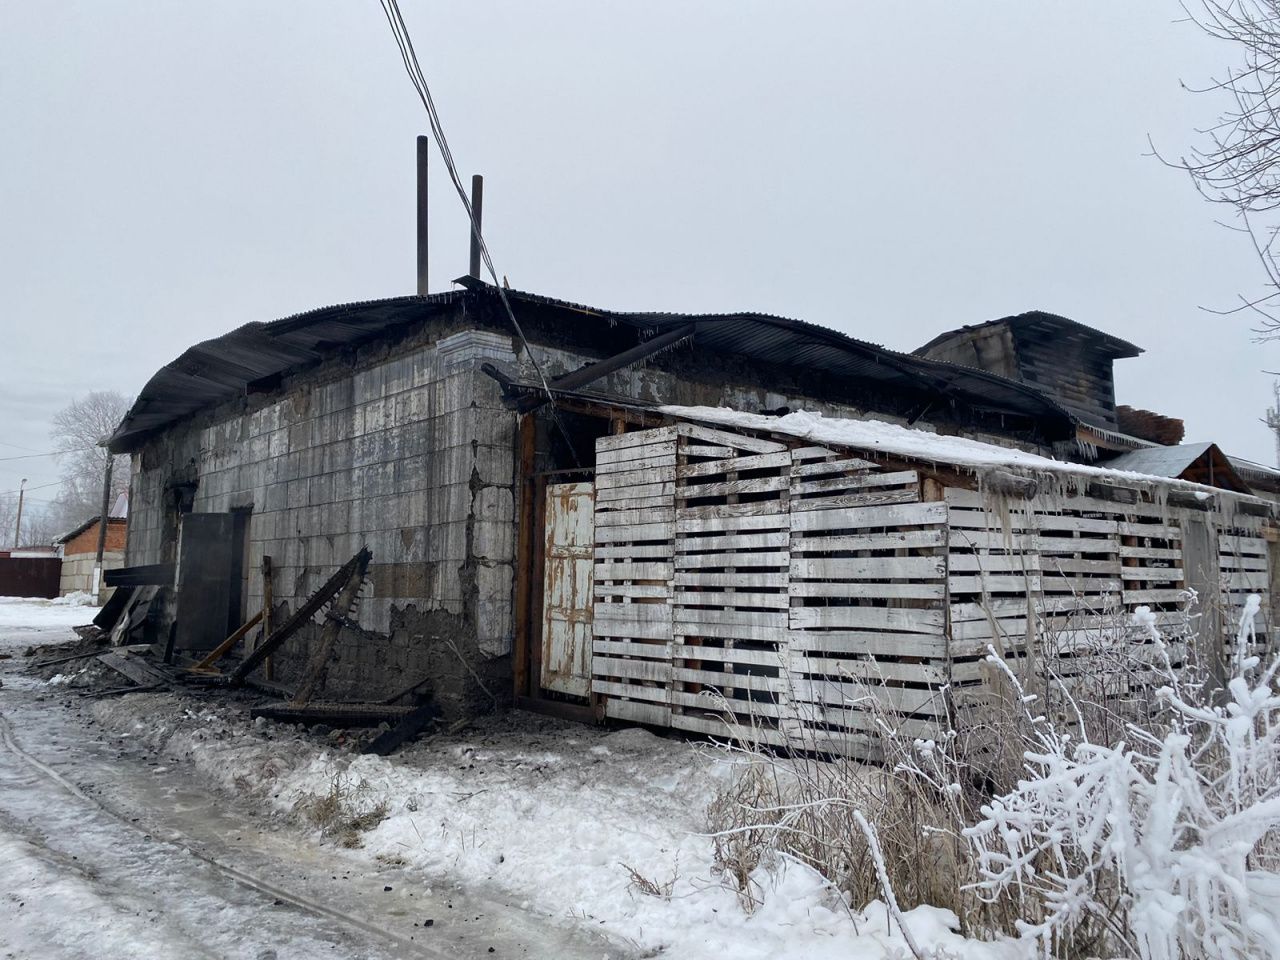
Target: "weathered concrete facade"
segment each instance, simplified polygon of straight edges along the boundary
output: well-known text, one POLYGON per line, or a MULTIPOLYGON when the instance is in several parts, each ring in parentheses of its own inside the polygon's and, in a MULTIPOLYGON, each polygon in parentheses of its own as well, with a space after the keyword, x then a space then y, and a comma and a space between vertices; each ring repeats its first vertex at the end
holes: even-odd
MULTIPOLYGON (((513 503, 511 498, 513 414, 501 408, 492 382, 476 372, 477 363, 488 356, 511 356, 509 339, 478 331, 463 331, 352 365, 340 364, 301 379, 277 399, 253 409, 213 412, 209 420, 165 433, 134 456, 129 554, 131 566, 174 561, 178 518, 171 491, 175 483, 195 483, 193 512, 250 511, 248 610, 257 610, 262 603, 261 561, 269 555, 275 568, 274 599, 281 613, 293 608, 363 545, 373 550, 373 565, 356 617, 361 633, 342 644, 330 672, 327 697, 381 697, 423 675, 437 678, 435 694, 442 704, 468 710, 489 700, 473 670, 498 698, 505 694, 503 658, 509 653, 513 503)), ((283 678, 301 667, 310 638, 304 631, 277 658, 283 678)))
MULTIPOLYGON (((499 707, 511 697, 519 499, 517 415, 506 405, 498 382, 479 368, 489 361, 530 383, 575 371, 627 346, 625 330, 561 307, 529 309, 522 314, 537 367, 487 293, 465 293, 396 306, 420 312, 405 322, 341 346, 317 339, 309 348, 319 359, 258 381, 248 376, 231 398, 195 410, 127 441, 133 456, 128 566, 178 563, 182 515, 240 513, 246 516, 244 618, 262 607, 262 559, 272 558, 275 618, 278 624, 360 548, 370 547, 373 562, 352 625, 343 630, 323 691, 324 699, 375 700, 429 677, 426 692, 451 716, 499 707)), ((832 415, 903 420, 904 404, 877 404, 876 388, 864 382, 719 351, 684 349, 609 374, 591 383, 592 392, 645 404, 724 405, 753 412, 802 407, 832 415)), ((301 675, 319 623, 302 630, 274 657, 276 678, 287 683, 301 675)), ((245 342, 239 331, 227 346, 200 345, 156 376, 201 377, 202 361, 245 342)), ((954 415, 941 405, 914 413, 914 426, 956 430, 954 415)), ((538 470, 565 467, 546 455, 552 432, 539 433, 538 470)), ((1010 433, 997 441, 1047 453, 1047 448, 1010 433)), ((304 315, 274 324, 288 332, 316 322, 304 315)), ((229 370, 244 364, 244 354, 226 353, 229 370)), ((183 616, 170 596, 166 619, 183 616)), ((166 396, 181 397, 181 390, 162 384, 166 396)), ((359 317, 366 305, 352 305, 350 316, 359 317)), ((988 436, 971 424, 967 436, 988 436)))

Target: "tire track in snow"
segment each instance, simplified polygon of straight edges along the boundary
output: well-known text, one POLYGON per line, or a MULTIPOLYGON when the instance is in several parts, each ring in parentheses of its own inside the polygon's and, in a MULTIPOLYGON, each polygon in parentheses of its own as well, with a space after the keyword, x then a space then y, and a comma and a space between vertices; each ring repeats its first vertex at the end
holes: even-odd
MULTIPOLYGON (((454 955, 436 950, 425 944, 411 940, 345 912, 291 892, 188 847, 184 849, 190 856, 204 863, 234 883, 276 900, 282 901, 308 913, 372 935, 412 955, 447 960, 454 955)), ((0 744, 21 762, 77 799, 94 807, 132 832, 147 836, 145 831, 61 774, 22 748, 14 738, 12 726, 4 715, 0 712, 0 744)))

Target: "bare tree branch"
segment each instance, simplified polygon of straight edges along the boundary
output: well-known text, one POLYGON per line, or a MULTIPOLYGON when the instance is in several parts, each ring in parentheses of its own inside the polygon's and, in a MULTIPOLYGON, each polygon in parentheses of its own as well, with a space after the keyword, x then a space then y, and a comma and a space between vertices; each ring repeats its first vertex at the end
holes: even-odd
MULTIPOLYGON (((102 444, 113 433, 132 403, 131 399, 115 391, 94 391, 72 402, 53 417, 50 435, 59 456, 63 484, 49 511, 50 521, 59 534, 99 514, 101 507, 102 484, 109 455, 102 444)), ((120 456, 113 467, 112 500, 128 489, 129 472, 128 458, 120 456)))

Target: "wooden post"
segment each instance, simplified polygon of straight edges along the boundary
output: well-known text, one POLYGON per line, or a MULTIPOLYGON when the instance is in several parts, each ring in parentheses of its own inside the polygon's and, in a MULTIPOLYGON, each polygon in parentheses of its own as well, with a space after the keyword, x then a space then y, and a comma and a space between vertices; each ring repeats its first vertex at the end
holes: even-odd
POLYGON ((314 651, 306 672, 291 701, 295 705, 307 704, 314 693, 322 688, 327 673, 330 657, 341 631, 363 585, 368 566, 369 554, 365 551, 358 555, 359 561, 326 614, 326 621, 322 629, 319 643, 314 651))
POLYGON ((532 696, 535 692, 530 682, 532 618, 531 581, 533 566, 533 526, 534 522, 533 473, 536 454, 536 415, 526 414, 519 418, 519 474, 518 478, 520 495, 517 535, 515 603, 515 655, 513 675, 515 697, 532 696))
POLYGON ((531 593, 529 643, 530 654, 529 679, 530 695, 536 698, 541 688, 543 631, 542 622, 544 607, 546 512, 546 476, 541 476, 534 479, 532 494, 533 499, 532 562, 530 581, 531 593))
POLYGON ((101 588, 102 570, 110 504, 110 496, 114 458, 108 450, 104 478, 95 563, 92 579, 92 592, 97 603, 101 588))
POLYGON ((1216 703, 1224 696, 1227 677, 1226 653, 1221 615, 1222 600, 1217 538, 1215 532, 1203 515, 1184 510, 1181 520, 1184 586, 1196 591, 1200 601, 1200 615, 1197 632, 1202 662, 1209 667, 1212 681, 1217 685, 1216 703))
MULTIPOLYGON (((259 642, 260 643, 273 632, 274 627, 273 604, 273 575, 272 558, 264 555, 262 563, 263 589, 263 603, 262 610, 263 626, 259 642)), ((269 681, 274 680, 273 659, 268 655, 264 664, 265 678, 269 681)))

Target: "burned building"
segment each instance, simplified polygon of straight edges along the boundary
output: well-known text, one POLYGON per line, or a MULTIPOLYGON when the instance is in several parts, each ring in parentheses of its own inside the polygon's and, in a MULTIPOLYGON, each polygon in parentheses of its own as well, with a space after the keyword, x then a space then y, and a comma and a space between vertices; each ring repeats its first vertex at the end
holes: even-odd
MULTIPOLYGON (((1032 311, 942 333, 914 352, 918 356, 976 367, 1034 386, 1067 408, 1078 419, 1081 442, 1110 449, 1115 434, 1123 429, 1115 398, 1113 368, 1114 360, 1137 357, 1143 351, 1132 343, 1067 318, 1042 311, 1032 311)), ((1116 449, 1129 449, 1123 440, 1116 449)))
MULTIPOLYGON (((1078 422, 1067 407, 1033 385, 980 369, 894 352, 806 322, 756 314, 690 315, 612 312, 463 279, 457 291, 327 307, 268 323, 252 323, 190 349, 151 378, 111 441, 111 450, 133 456, 126 580, 155 585, 161 594, 150 618, 153 640, 175 660, 193 659, 213 648, 263 606, 264 587, 272 592, 268 615, 279 623, 362 546, 373 552, 365 590, 345 622, 326 675, 326 698, 378 699, 421 677, 446 712, 467 713, 513 699, 587 707, 581 683, 569 690, 541 671, 544 634, 563 633, 556 649, 584 644, 583 627, 563 612, 590 602, 591 582, 561 577, 550 532, 572 508, 572 483, 591 485, 597 438, 660 422, 659 404, 725 406, 757 413, 805 408, 846 417, 877 418, 1049 454, 1072 449, 1078 422), (513 330, 504 299, 518 318, 521 332, 513 330)), ((272 659, 277 680, 295 680, 321 625, 309 623, 272 659)))

